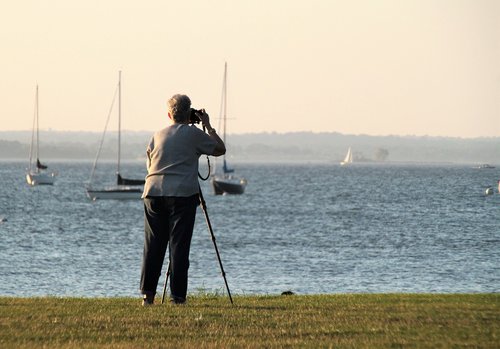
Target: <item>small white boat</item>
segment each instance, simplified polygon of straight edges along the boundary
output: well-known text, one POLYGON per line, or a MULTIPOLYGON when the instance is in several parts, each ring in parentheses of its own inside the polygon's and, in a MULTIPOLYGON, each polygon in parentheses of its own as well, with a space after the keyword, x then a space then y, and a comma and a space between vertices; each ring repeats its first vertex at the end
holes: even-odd
POLYGON ((489 164, 482 164, 480 165, 476 166, 473 168, 480 169, 493 169, 496 167, 489 164))
POLYGON ((352 151, 350 146, 348 149, 348 151, 343 161, 341 161, 340 165, 343 166, 349 165, 353 163, 353 156, 352 151))
POLYGON ((32 136, 30 148, 29 162, 29 166, 27 170, 26 177, 27 183, 32 186, 41 185, 53 185, 55 181, 57 173, 55 172, 48 171, 48 166, 42 164, 39 159, 39 107, 38 99, 39 93, 37 84, 36 89, 35 108, 32 131, 32 136), (36 162, 32 161, 36 158, 36 162))
POLYGON ((26 174, 26 179, 28 184, 32 186, 41 185, 53 185, 55 181, 56 175, 56 173, 48 173, 34 172, 30 171, 30 172, 26 174))

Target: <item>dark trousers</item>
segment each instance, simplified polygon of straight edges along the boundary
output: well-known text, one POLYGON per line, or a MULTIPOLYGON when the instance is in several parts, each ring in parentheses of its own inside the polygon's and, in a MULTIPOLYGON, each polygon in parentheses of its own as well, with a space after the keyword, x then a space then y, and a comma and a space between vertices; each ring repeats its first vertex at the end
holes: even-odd
POLYGON ((166 252, 167 246, 169 247, 170 275, 170 288, 172 300, 185 301, 187 292, 190 246, 192 237, 197 207, 199 203, 199 198, 197 194, 189 197, 144 197, 145 221, 145 236, 140 288, 142 294, 151 295, 155 294, 166 252))

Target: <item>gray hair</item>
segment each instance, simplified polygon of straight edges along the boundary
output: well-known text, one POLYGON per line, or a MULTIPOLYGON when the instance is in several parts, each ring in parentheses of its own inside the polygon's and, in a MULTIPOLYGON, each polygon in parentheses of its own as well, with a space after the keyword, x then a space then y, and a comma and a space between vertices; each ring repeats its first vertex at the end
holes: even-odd
POLYGON ((177 94, 173 96, 168 100, 168 110, 172 117, 175 122, 182 122, 189 121, 190 113, 191 101, 189 97, 185 95, 177 94))

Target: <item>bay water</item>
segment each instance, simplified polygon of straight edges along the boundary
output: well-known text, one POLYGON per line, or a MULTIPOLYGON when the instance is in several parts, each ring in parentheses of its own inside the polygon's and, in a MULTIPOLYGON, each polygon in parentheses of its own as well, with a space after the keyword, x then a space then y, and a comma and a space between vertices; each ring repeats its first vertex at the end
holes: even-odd
MULTIPOLYGON (((427 293, 500 292, 500 194, 484 195, 488 186, 496 187, 500 174, 499 168, 479 170, 470 165, 450 164, 370 164, 342 167, 334 163, 286 164, 232 163, 249 184, 244 195, 214 196, 208 182, 200 182, 229 286, 233 295, 276 294, 289 290, 300 294, 416 292, 427 293)), ((0 296, 72 296, 95 297, 138 296, 144 227, 142 201, 91 201, 86 197, 85 188, 92 164, 88 162, 58 162, 49 164, 59 172, 55 185, 30 187, 25 182, 25 162, 2 161, 0 169, 0 296)), ((225 289, 213 245, 203 213, 199 208, 192 242, 189 293, 224 293, 225 289)), ((129 177, 145 177, 144 162, 122 163, 122 175, 129 177)), ((97 179, 106 182, 106 174, 114 175, 115 165, 107 162, 99 168, 97 179)), ((164 274, 157 288, 161 293, 164 274)))

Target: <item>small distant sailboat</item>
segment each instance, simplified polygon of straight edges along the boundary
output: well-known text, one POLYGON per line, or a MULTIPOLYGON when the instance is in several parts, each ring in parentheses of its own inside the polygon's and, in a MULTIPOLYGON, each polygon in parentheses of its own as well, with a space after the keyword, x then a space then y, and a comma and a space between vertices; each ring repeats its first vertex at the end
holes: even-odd
MULTIPOLYGON (((233 175, 234 169, 230 169, 227 164, 226 157, 224 153, 223 158, 222 174, 214 174, 211 179, 211 182, 213 189, 215 195, 232 194, 243 194, 245 190, 247 183, 246 179, 233 175)), ((226 144, 226 128, 227 112, 226 114, 227 106, 227 63, 225 63, 223 83, 223 88, 221 104, 221 112, 223 119, 223 140, 226 144)))
POLYGON ((55 181, 56 176, 56 172, 45 171, 49 168, 40 162, 39 157, 39 104, 38 99, 39 93, 37 84, 36 88, 35 107, 32 131, 32 136, 30 149, 29 162, 29 167, 27 170, 26 179, 28 184, 32 186, 41 185, 53 185, 55 181), (33 162, 34 158, 36 158, 36 163, 33 162))
POLYGON ((353 156, 352 151, 350 146, 348 149, 348 151, 343 161, 341 161, 340 165, 343 166, 349 165, 353 163, 353 156))
POLYGON ((102 147, 103 143, 116 95, 116 91, 115 94, 110 111, 107 119, 101 141, 91 173, 89 184, 86 190, 87 196, 94 201, 99 199, 126 200, 137 200, 141 198, 143 192, 143 188, 138 186, 143 186, 146 180, 140 179, 133 179, 123 178, 121 175, 120 163, 121 157, 121 71, 120 71, 117 89, 118 93, 118 142, 117 165, 116 176, 117 174, 117 182, 116 186, 100 189, 96 189, 92 187, 92 184, 98 160, 102 147))
POLYGON ((489 164, 481 164, 476 166, 473 168, 480 169, 495 169, 495 166, 493 166, 489 164))

